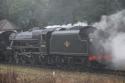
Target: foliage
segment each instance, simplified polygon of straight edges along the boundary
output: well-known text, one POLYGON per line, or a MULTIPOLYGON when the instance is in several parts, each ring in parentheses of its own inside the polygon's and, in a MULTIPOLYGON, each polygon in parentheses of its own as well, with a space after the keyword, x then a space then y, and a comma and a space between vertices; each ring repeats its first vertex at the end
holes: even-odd
POLYGON ((60 24, 74 23, 80 21, 86 21, 90 23, 92 23, 99 20, 102 15, 107 15, 115 12, 124 8, 125 7, 124 0, 0 0, 0 19, 8 19, 13 22, 17 25, 23 29, 26 28, 31 28, 35 26, 42 27, 47 25, 60 24))

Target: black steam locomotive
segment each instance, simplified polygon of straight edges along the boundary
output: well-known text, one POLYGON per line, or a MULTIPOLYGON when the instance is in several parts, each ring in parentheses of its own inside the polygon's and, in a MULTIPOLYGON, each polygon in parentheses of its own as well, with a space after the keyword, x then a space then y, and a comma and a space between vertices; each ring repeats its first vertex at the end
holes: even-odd
MULTIPOLYGON (((96 38, 95 40, 93 35, 92 35, 96 29, 97 28, 95 28, 91 26, 78 26, 67 29, 65 28, 53 28, 37 30, 22 32, 18 33, 14 32, 9 36, 9 40, 7 37, 7 42, 5 42, 8 48, 8 49, 4 51, 9 55, 3 54, 7 56, 6 58, 7 58, 6 60, 11 63, 22 64, 42 65, 55 65, 59 66, 66 65, 72 66, 79 65, 90 67, 104 67, 109 63, 107 62, 111 59, 110 56, 104 54, 103 52, 103 48, 100 47, 102 46, 98 46, 99 49, 97 49, 97 46, 95 47, 94 43, 91 42, 96 42, 96 38), (10 45, 7 44, 10 43, 10 45)), ((3 51, 3 46, 1 47, 2 51, 3 51)), ((2 43, 1 41, 1 45, 4 45, 2 43)), ((6 38, 5 36, 3 39, 6 38)))

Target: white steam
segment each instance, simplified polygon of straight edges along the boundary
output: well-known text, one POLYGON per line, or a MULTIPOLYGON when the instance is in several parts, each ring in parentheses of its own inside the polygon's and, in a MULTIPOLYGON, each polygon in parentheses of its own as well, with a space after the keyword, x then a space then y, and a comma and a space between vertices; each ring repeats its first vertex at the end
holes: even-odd
POLYGON ((71 28, 75 26, 85 26, 89 25, 85 22, 78 22, 74 24, 70 24, 60 25, 55 25, 44 27, 47 28, 71 28))
POLYGON ((116 69, 120 69, 125 70, 125 10, 121 10, 123 11, 118 12, 115 14, 108 16, 102 16, 102 18, 100 22, 94 24, 93 26, 97 27, 98 30, 95 33, 95 34, 97 38, 99 43, 101 43, 101 44, 104 48, 106 52, 107 53, 111 55, 112 55, 113 59, 112 60, 112 66, 116 68, 116 69))
POLYGON ((114 58, 113 59, 114 67, 118 69, 125 69, 125 33, 120 33, 122 34, 119 33, 114 39, 113 37, 112 44, 112 54, 114 58))

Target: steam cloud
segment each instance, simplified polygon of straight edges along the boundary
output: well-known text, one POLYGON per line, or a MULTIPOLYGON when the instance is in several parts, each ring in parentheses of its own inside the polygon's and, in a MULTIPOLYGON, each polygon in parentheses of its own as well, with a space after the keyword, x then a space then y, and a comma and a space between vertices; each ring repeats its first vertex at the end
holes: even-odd
POLYGON ((71 28, 77 26, 87 26, 88 25, 87 22, 78 22, 74 24, 70 24, 58 25, 47 26, 44 28, 58 28, 56 27, 61 28, 71 28))
POLYGON ((102 45, 106 52, 107 53, 111 55, 112 55, 112 64, 113 68, 119 69, 121 70, 125 70, 125 10, 121 10, 123 11, 120 11, 112 15, 106 16, 102 16, 102 17, 101 21, 94 24, 92 25, 95 27, 97 27, 97 31, 94 34, 98 40, 98 44, 102 45))

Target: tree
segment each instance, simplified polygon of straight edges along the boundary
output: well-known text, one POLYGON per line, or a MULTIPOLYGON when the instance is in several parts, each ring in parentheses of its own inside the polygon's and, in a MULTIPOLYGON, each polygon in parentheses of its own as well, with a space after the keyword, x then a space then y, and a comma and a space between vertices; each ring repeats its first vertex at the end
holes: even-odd
POLYGON ((119 10, 120 10, 125 7, 125 0, 0 0, 0 19, 4 19, 4 18, 8 19, 13 22, 21 28, 24 29, 24 28, 27 29, 31 28, 35 26, 39 26, 40 27, 48 25, 60 24, 64 24, 73 23, 80 21, 87 21, 88 23, 92 23, 96 21, 99 21, 102 15, 108 15, 116 12, 119 10))

